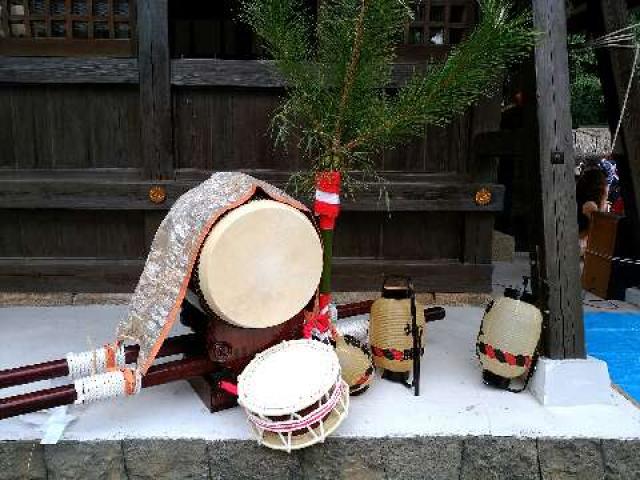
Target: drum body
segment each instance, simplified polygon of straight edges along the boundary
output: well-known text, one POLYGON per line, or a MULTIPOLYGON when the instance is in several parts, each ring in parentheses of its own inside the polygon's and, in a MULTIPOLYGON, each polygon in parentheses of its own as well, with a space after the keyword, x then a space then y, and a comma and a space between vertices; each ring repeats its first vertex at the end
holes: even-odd
POLYGON ((304 213, 289 205, 272 200, 254 200, 230 211, 213 226, 201 249, 194 281, 196 290, 204 307, 229 324, 245 328, 264 328, 276 326, 292 318, 301 311, 315 294, 322 271, 322 248, 320 239, 314 224, 304 213))
MULTIPOLYGON (((374 366, 394 372, 408 373, 413 368, 413 346, 411 304, 411 299, 379 298, 372 304, 369 329, 369 336, 374 366)), ((418 314, 416 320, 420 334, 421 354, 423 354, 426 336, 425 331, 425 316, 418 314)), ((416 308, 417 312, 422 312, 425 308, 417 303, 416 308)))
POLYGON ((321 442, 339 426, 348 413, 349 401, 349 388, 341 377, 339 361, 332 347, 313 340, 295 340, 283 342, 257 355, 238 378, 238 401, 245 410, 251 428, 259 443, 271 448, 288 452, 321 442))
POLYGON ((348 335, 343 336, 339 335, 336 339, 336 344, 335 351, 338 357, 341 367, 342 377, 349 387, 351 395, 357 395, 362 393, 368 389, 374 377, 374 369, 371 354, 369 348, 365 345, 361 344, 356 338, 348 335))
POLYGON ((542 317, 540 310, 526 302, 506 297, 502 297, 494 302, 484 315, 477 343, 477 350, 483 369, 505 379, 511 379, 521 376, 530 368, 541 333, 542 317))

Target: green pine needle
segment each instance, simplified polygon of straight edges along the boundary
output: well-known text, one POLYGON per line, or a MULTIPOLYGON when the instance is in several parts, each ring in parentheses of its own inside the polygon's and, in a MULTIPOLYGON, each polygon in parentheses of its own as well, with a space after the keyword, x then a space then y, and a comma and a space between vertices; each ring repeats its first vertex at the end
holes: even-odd
POLYGON ((301 0, 243 0, 241 18, 252 26, 287 82, 287 98, 272 119, 275 142, 285 146, 292 138, 297 140, 303 157, 309 165, 309 172, 292 176, 292 184, 300 190, 312 191, 315 171, 337 170, 343 173, 348 191, 352 191, 364 180, 380 180, 375 168, 376 158, 383 150, 393 148, 415 137, 423 136, 425 125, 445 126, 482 97, 491 94, 509 67, 528 54, 536 39, 526 14, 514 14, 509 0, 480 0, 480 22, 466 40, 453 49, 446 60, 415 75, 393 95, 386 88, 390 83, 395 50, 412 10, 403 0, 326 0, 321 2, 315 27, 301 0))

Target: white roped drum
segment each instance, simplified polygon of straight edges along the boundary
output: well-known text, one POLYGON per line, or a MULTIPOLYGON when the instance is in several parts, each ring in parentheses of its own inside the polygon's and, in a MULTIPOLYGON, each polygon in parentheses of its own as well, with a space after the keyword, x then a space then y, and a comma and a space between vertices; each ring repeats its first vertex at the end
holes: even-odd
POLYGON ((203 299, 211 310, 223 320, 233 325, 248 328, 264 328, 281 324, 300 312, 313 296, 318 286, 322 270, 322 245, 318 234, 312 222, 305 214, 289 205, 271 200, 256 200, 243 205, 229 212, 213 226, 201 249, 198 267, 198 282, 203 299))
POLYGON ((342 378, 339 361, 332 347, 314 340, 294 340, 283 342, 257 355, 238 378, 238 401, 245 410, 249 424, 259 443, 274 449, 288 451, 306 447, 322 441, 337 428, 347 415, 349 404, 349 388, 342 378))

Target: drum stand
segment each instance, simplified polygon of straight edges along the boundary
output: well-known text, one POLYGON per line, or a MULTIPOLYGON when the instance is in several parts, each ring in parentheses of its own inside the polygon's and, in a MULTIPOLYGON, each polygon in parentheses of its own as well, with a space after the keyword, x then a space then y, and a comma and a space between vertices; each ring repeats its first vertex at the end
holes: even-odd
MULTIPOLYGON (((237 377, 253 358, 255 354, 283 341, 301 338, 304 316, 302 312, 283 324, 273 327, 257 329, 250 329, 233 326, 216 318, 212 321, 210 316, 185 301, 181 316, 181 322, 194 331, 197 336, 204 339, 209 358, 219 367, 213 373, 188 379, 192 387, 212 413, 237 406, 237 397, 218 386, 222 380, 236 383, 237 377)), ((337 306, 338 318, 343 318, 370 313, 372 300, 337 306)))
MULTIPOLYGON (((219 411, 236 405, 236 397, 218 386, 222 380, 235 382, 238 375, 257 353, 284 340, 302 337, 303 312, 279 326, 263 329, 248 329, 236 327, 206 315, 185 301, 181 315, 181 322, 190 327, 194 333, 168 338, 158 353, 157 358, 180 355, 184 358, 152 366, 142 380, 141 387, 146 388, 180 380, 188 380, 211 412, 219 411)), ((0 398, 0 420, 44 409, 73 404, 77 399, 75 387, 71 384, 4 398, 0 398)), ((0 389, 69 375, 69 367, 65 358, 37 364, 19 367, 0 371, 0 389)), ((338 317, 342 318, 369 313, 372 302, 366 301, 338 306, 338 317)), ((137 346, 130 346, 125 349, 126 364, 133 364, 137 359, 139 350, 137 346)))

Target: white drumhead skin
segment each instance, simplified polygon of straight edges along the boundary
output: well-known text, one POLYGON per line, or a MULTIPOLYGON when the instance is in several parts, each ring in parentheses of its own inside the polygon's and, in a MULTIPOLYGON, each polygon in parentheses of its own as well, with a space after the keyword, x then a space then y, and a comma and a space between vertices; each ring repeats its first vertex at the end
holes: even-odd
POLYGON ((339 360, 332 347, 317 341, 304 339, 300 340, 285 341, 258 354, 238 377, 238 400, 241 405, 252 412, 268 416, 284 415, 299 411, 311 405, 329 392, 338 380, 340 373, 339 360))
POLYGON ((322 246, 317 232, 310 220, 300 211, 288 205, 271 200, 257 200, 241 206, 229 212, 213 227, 202 247, 198 270, 200 288, 206 301, 213 311, 228 323, 244 328, 263 328, 278 325, 288 320, 301 311, 315 293, 322 273, 322 246))

